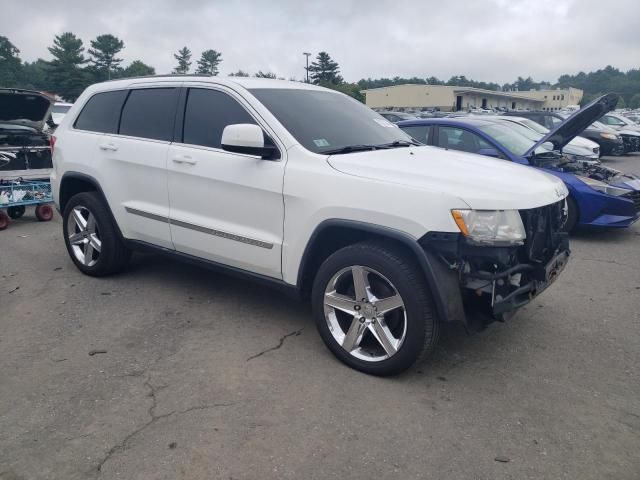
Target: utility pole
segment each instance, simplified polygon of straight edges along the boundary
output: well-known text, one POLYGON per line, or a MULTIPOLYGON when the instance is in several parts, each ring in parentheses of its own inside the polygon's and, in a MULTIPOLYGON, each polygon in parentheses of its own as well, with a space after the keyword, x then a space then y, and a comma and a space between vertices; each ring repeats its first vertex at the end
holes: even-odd
POLYGON ((309 57, 311 54, 312 53, 304 52, 303 53, 306 57, 306 83, 309 83, 309 57))

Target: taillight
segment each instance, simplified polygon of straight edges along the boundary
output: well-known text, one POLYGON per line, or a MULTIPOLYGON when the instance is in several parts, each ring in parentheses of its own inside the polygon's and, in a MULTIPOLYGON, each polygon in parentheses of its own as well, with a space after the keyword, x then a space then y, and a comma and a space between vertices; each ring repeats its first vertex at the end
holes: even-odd
POLYGON ((49 139, 49 144, 51 152, 52 156, 53 154, 53 153, 56 141, 56 137, 52 135, 51 135, 49 139))

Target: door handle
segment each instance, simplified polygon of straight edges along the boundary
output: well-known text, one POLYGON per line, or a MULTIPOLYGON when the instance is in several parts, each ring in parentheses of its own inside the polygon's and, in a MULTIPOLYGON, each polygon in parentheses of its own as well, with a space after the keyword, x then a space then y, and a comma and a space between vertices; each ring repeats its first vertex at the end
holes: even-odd
POLYGON ((175 163, 180 164, 184 164, 193 165, 197 164, 197 160, 192 159, 192 157, 188 155, 181 155, 183 156, 178 156, 173 158, 172 161, 175 163))
POLYGON ((118 147, 112 143, 103 143, 98 145, 101 150, 108 151, 117 151, 118 149, 118 147))

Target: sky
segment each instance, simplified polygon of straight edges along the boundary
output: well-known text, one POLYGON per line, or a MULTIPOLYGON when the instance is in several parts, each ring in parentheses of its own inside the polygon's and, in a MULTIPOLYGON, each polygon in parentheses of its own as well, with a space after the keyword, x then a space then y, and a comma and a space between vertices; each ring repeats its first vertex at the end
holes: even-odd
POLYGON ((286 78, 303 78, 305 58, 301 52, 327 51, 339 64, 345 81, 356 81, 362 78, 433 76, 446 80, 453 75, 465 75, 470 78, 501 83, 512 82, 519 76, 554 82, 561 74, 595 70, 609 64, 622 70, 640 67, 640 0, 367 0, 308 1, 300 0, 180 0, 82 0, 30 1, 0 0, 0 35, 6 36, 20 51, 22 60, 51 59, 48 50, 56 34, 71 31, 81 38, 87 47, 90 40, 101 34, 111 33, 126 42, 121 56, 127 63, 139 59, 155 68, 158 73, 169 73, 177 63, 172 54, 185 45, 193 52, 193 65, 203 50, 212 49, 222 52, 221 76, 241 69, 248 72, 269 71, 286 78))

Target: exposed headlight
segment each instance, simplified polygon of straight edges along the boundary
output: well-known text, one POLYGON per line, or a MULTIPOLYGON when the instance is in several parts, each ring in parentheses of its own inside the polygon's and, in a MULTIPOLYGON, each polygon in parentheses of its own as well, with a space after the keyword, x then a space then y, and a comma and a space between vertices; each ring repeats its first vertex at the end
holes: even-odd
POLYGON ((468 238, 473 241, 478 243, 489 244, 503 243, 510 244, 523 244, 526 234, 519 212, 516 210, 498 210, 494 211, 486 210, 452 210, 452 215, 461 232, 468 238))
POLYGON ((617 140, 618 138, 619 137, 615 134, 611 133, 600 133, 600 136, 603 138, 611 140, 617 140))
POLYGON ((603 193, 615 196, 620 196, 630 192, 631 190, 623 188, 612 186, 598 180, 587 177, 577 176, 580 180, 595 190, 603 193))

